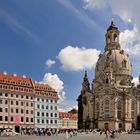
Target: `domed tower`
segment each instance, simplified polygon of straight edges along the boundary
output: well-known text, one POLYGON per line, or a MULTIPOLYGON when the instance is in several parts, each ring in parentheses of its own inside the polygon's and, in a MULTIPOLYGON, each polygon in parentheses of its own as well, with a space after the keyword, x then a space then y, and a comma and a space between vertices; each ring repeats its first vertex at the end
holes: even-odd
POLYGON ((94 81, 93 86, 94 91, 98 90, 99 87, 105 85, 118 87, 116 86, 130 86, 131 84, 132 76, 131 78, 131 73, 132 67, 129 58, 128 54, 125 53, 124 50, 121 49, 119 42, 119 35, 120 31, 118 29, 114 24, 113 21, 112 21, 110 26, 108 27, 107 32, 105 36, 106 38, 106 42, 105 51, 104 53, 99 55, 99 58, 96 65, 95 73, 95 77, 94 81))
POLYGON ((120 44, 119 43, 119 36, 120 32, 113 22, 113 20, 108 28, 105 36, 106 40, 105 50, 104 53, 99 55, 99 58, 96 65, 95 72, 95 78, 93 81, 92 86, 94 102, 93 111, 94 109, 95 126, 102 129, 124 129, 129 126, 130 129, 131 124, 129 119, 130 115, 126 115, 128 112, 128 108, 130 108, 130 106, 128 106, 129 99, 127 96, 126 92, 130 91, 132 78, 131 73, 132 67, 129 58, 128 54, 126 54, 123 49, 122 51, 120 44))

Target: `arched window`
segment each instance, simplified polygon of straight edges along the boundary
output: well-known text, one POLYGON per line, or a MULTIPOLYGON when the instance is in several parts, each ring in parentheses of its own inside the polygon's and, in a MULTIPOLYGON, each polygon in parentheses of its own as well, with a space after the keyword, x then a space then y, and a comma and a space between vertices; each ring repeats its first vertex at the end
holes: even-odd
POLYGON ((109 100, 107 99, 105 99, 104 110, 105 118, 108 118, 109 116, 109 100))
POLYGON ((117 106, 117 118, 120 119, 122 118, 122 110, 121 101, 118 101, 117 106))
POLYGON ((131 102, 131 117, 133 120, 136 116, 135 113, 136 115, 135 109, 136 111, 136 103, 133 99, 131 102))
POLYGON ((111 38, 109 34, 107 38, 107 43, 109 44, 111 42, 111 38))
POLYGON ((116 34, 114 34, 113 41, 114 42, 118 42, 118 38, 116 34))
POLYGON ((107 77, 105 81, 107 85, 109 82, 108 78, 107 77))
POLYGON ((127 61, 125 60, 123 60, 122 63, 122 68, 126 68, 127 61))

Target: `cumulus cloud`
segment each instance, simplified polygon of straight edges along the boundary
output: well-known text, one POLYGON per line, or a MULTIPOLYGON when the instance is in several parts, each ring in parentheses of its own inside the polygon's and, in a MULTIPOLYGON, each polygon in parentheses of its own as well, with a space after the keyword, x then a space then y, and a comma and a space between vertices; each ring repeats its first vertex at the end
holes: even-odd
POLYGON ((58 59, 59 59, 62 65, 62 67, 61 68, 66 71, 78 71, 86 69, 90 69, 94 68, 96 63, 98 59, 98 57, 100 53, 101 52, 95 49, 89 49, 76 47, 70 46, 68 46, 66 47, 60 51, 58 55, 58 59))
POLYGON ((56 63, 54 60, 48 59, 45 64, 46 64, 48 68, 49 68, 56 63))
POLYGON ((132 81, 132 84, 133 82, 136 87, 139 83, 139 77, 134 77, 132 81))
POLYGON ((133 25, 133 29, 131 30, 127 30, 123 31, 120 35, 120 41, 123 48, 131 55, 133 55, 140 56, 140 54, 138 53, 140 50, 140 36, 139 38, 140 30, 140 20, 139 16, 140 8, 139 10, 140 1, 136 0, 131 1, 121 0, 83 0, 85 9, 90 10, 97 9, 105 9, 106 7, 110 7, 114 15, 118 15, 123 21, 127 23, 131 23, 133 25))
POLYGON ((120 43, 122 47, 128 54, 138 56, 140 57, 140 52, 139 54, 140 50, 140 39, 138 30, 134 27, 134 29, 132 30, 126 30, 120 33, 120 43))
POLYGON ((57 74, 47 73, 44 75, 43 82, 44 83, 46 83, 56 90, 58 92, 59 102, 60 102, 64 101, 66 97, 65 96, 65 92, 63 91, 64 87, 64 85, 63 81, 59 78, 57 74))
POLYGON ((68 107, 63 108, 59 107, 58 110, 62 112, 67 112, 73 109, 74 109, 78 110, 78 106, 76 105, 71 105, 68 107))

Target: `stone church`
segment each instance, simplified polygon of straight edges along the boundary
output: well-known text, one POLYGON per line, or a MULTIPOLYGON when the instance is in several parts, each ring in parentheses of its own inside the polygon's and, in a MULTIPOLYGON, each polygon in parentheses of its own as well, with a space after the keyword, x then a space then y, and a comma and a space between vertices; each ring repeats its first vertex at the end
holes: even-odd
MULTIPOLYGON (((95 77, 92 82, 90 87, 88 79, 87 72, 85 72, 82 85, 81 93, 77 99, 78 103, 78 129, 92 129, 97 128, 102 129, 125 130, 140 129, 140 84, 135 87, 133 83, 131 82, 133 78, 131 74, 132 68, 131 62, 130 62, 128 53, 126 54, 119 43, 119 34, 120 32, 118 28, 114 25, 113 20, 108 28, 105 36, 106 40, 106 45, 104 51, 104 53, 99 55, 99 58, 96 65, 95 72, 95 77)), ((140 82, 140 76, 139 79, 140 82)))

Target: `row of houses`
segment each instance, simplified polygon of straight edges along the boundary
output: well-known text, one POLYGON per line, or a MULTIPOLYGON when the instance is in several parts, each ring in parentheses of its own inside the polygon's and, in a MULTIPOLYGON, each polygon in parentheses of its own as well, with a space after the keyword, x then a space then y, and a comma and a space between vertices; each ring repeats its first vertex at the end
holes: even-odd
POLYGON ((33 82, 32 79, 25 76, 10 75, 6 73, 0 73, 0 127, 1 129, 6 128, 10 128, 16 131, 16 132, 20 132, 20 130, 29 129, 47 129, 53 131, 55 131, 59 129, 76 129, 77 127, 77 115, 71 113, 63 112, 59 112, 58 109, 58 100, 59 100, 57 92, 51 87, 47 84, 33 82))

